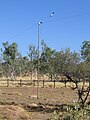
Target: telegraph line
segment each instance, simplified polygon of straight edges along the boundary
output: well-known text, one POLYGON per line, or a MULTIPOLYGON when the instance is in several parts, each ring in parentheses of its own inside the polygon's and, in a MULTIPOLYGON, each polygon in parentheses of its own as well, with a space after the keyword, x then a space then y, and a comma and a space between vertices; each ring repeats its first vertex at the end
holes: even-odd
MULTIPOLYGON (((70 16, 66 17, 59 18, 51 20, 46 20, 42 22, 44 23, 48 23, 53 22, 60 21, 64 20, 78 17, 90 14, 90 10, 89 12, 82 13, 70 16)), ((11 37, 10 39, 12 39, 22 35, 24 33, 28 31, 33 28, 33 27, 37 25, 37 23, 34 23, 33 25, 27 28, 21 32, 11 37)), ((54 13, 54 12, 53 11, 53 13, 54 13)), ((52 15, 53 15, 53 14, 52 13, 52 15)), ((49 15, 49 17, 50 17, 50 16, 49 15)))
POLYGON ((59 18, 55 19, 51 21, 52 20, 43 21, 46 22, 51 22, 60 21, 68 19, 74 18, 86 15, 90 14, 90 12, 85 12, 87 13, 83 13, 70 16, 59 18))
POLYGON ((12 39, 22 35, 23 34, 31 29, 38 24, 36 23, 35 23, 29 27, 25 29, 21 32, 15 35, 14 35, 8 39, 12 39))

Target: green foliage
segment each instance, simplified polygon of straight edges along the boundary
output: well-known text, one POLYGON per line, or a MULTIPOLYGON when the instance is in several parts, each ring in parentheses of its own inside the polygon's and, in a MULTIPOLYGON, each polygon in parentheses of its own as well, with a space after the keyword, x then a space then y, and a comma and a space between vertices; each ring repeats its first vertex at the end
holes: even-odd
POLYGON ((37 50, 33 44, 31 45, 29 45, 29 49, 28 56, 30 57, 30 61, 32 61, 32 60, 37 58, 38 53, 37 50))
MULTIPOLYGON (((90 41, 85 41, 82 43, 81 52, 81 56, 80 55, 80 54, 74 51, 73 53, 70 49, 71 48, 68 48, 64 50, 62 49, 59 51, 54 50, 49 47, 48 46, 43 40, 41 44, 42 50, 41 52, 40 50, 40 57, 39 61, 40 61, 39 67, 39 71, 41 74, 45 74, 47 73, 55 79, 56 79, 61 75, 65 75, 65 73, 70 74, 71 77, 75 79, 82 79, 82 80, 87 78, 88 80, 90 77, 90 60, 89 62, 90 54, 90 41), (83 60, 81 60, 81 58, 82 56, 83 60)), ((1 65, 4 74, 8 73, 9 75, 12 72, 14 72, 16 75, 23 74, 26 72, 30 73, 31 72, 35 71, 38 67, 38 57, 37 59, 38 53, 36 47, 34 45, 30 44, 28 50, 28 56, 24 57, 19 54, 18 51, 17 44, 15 43, 9 44, 8 41, 4 43, 2 43, 3 46, 1 50, 2 56, 2 62, 4 62, 4 64, 3 66, 1 65), (29 60, 28 58, 29 56, 29 60), (9 74, 8 72, 9 70, 9 74)))
POLYGON ((90 107, 89 106, 85 106, 84 109, 82 109, 80 103, 76 103, 74 107, 73 108, 67 107, 67 111, 66 112, 62 111, 63 112, 55 111, 54 112, 51 116, 49 120, 90 120, 90 107))
POLYGON ((5 61, 10 63, 10 62, 14 61, 17 55, 17 44, 16 43, 12 43, 10 46, 8 42, 4 42, 6 43, 3 43, 4 50, 3 51, 3 58, 5 61))
POLYGON ((28 55, 30 59, 29 66, 29 71, 32 72, 34 71, 34 68, 37 68, 37 58, 38 54, 37 50, 33 44, 31 45, 29 45, 29 50, 28 55))
POLYGON ((73 109, 73 108, 68 111, 67 112, 64 119, 65 120, 90 120, 90 110, 89 106, 87 106, 82 109, 80 103, 76 103, 75 105, 75 109, 73 109), (70 119, 68 119, 68 118, 69 118, 70 119))
POLYGON ((42 51, 40 59, 40 70, 43 74, 47 73, 52 74, 54 74, 55 70, 54 72, 54 65, 53 65, 55 54, 55 50, 53 50, 44 43, 44 40, 42 43, 42 51))
POLYGON ((4 66, 5 70, 6 77, 11 77, 11 76, 15 78, 15 70, 16 62, 15 64, 16 60, 16 59, 18 55, 17 44, 15 43, 13 43, 9 45, 8 41, 4 43, 3 44, 3 49, 1 50, 3 58, 3 59, 5 62, 4 66))
POLYGON ((86 61, 90 61, 90 41, 84 41, 83 43, 82 41, 81 53, 82 59, 86 61))

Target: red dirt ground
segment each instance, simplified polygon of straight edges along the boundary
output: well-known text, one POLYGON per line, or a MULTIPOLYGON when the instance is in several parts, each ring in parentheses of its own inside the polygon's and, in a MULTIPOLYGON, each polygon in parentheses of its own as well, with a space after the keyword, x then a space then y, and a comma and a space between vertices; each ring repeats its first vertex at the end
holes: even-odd
MULTIPOLYGON (((37 92, 37 88, 35 87, 0 87, 0 117, 2 118, 6 117, 5 118, 5 120, 47 120, 53 113, 55 109, 59 109, 60 105, 65 104, 73 104, 73 100, 74 101, 78 98, 76 90, 71 90, 71 88, 67 88, 63 87, 59 88, 48 88, 50 87, 44 88, 39 88, 39 99, 35 98, 38 96, 36 96, 37 92), (14 114, 14 116, 12 119, 12 115, 14 114), (10 113, 12 114, 11 116, 9 115, 10 113), (12 112, 15 111, 17 112, 12 112), (8 111, 7 109, 8 107, 8 111), (16 109, 17 107, 17 111, 16 109), (22 115, 23 113, 23 117, 22 115), (16 119, 15 117, 16 115, 16 119), (4 109, 1 109, 2 108, 4 109)), ((0 119, 0 120, 4 120, 4 119, 0 119)))

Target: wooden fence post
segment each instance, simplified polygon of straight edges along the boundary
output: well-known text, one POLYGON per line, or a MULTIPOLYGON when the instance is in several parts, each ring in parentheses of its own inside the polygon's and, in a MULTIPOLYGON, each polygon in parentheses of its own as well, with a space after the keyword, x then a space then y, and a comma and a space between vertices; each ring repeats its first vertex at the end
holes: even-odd
POLYGON ((54 89, 55 87, 55 79, 54 81, 54 89))
POLYGON ((39 88, 39 82, 41 81, 37 80, 37 85, 39 88))
POLYGON ((66 85, 67 81, 65 79, 65 87, 66 89, 66 85))
POLYGON ((22 80, 20 78, 20 87, 22 87, 22 80))
POLYGON ((43 89, 44 87, 44 79, 43 81, 43 89))
POLYGON ((35 80, 33 80, 33 86, 35 86, 35 80))
POLYGON ((9 87, 9 79, 7 79, 7 87, 9 87))

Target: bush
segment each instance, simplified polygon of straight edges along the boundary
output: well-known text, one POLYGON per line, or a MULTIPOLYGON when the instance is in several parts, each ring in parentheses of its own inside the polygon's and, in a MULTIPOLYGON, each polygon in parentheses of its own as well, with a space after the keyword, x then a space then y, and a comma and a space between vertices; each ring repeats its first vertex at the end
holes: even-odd
POLYGON ((59 112, 55 111, 54 112, 51 116, 49 120, 90 120, 90 107, 89 106, 85 106, 82 110, 81 105, 80 103, 76 103, 74 107, 73 108, 67 107, 67 111, 66 112, 62 112, 58 111, 59 112))

